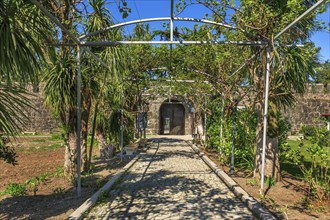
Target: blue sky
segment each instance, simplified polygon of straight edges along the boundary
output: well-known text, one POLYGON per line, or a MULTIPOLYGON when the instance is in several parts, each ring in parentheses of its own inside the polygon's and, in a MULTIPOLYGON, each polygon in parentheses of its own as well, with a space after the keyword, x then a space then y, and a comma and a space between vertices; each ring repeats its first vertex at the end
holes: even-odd
MULTIPOLYGON (((113 14, 114 18, 114 22, 117 23, 139 19, 157 17, 170 17, 170 0, 127 0, 128 6, 131 10, 131 12, 127 18, 124 20, 118 12, 119 0, 112 0, 109 9, 113 14)), ((316 46, 321 48, 320 55, 321 61, 330 60, 330 31, 320 31, 322 32, 317 32, 312 35, 311 39, 315 44, 316 46)), ((178 17, 184 17, 203 18, 203 15, 208 12, 203 6, 199 5, 194 5, 186 8, 186 10, 178 17)), ((328 3, 328 7, 326 12, 318 16, 320 18, 326 22, 328 25, 330 21, 330 6, 328 3)), ((151 30, 160 30, 162 22, 153 22, 149 24, 151 30)), ((192 27, 195 23, 179 22, 175 22, 174 25, 177 26, 181 26, 192 27)), ((132 31, 133 25, 125 28, 125 30, 129 35, 132 31)), ((173 1, 175 2, 175 4, 178 0, 173 1)))
MULTIPOLYGON (((321 49, 320 54, 321 52, 321 58, 323 61, 328 60, 330 60, 330 32, 328 31, 323 31, 321 32, 315 32, 311 38, 311 42, 312 40, 318 48, 319 46, 321 49)), ((325 21, 328 24, 330 24, 330 7, 328 4, 328 8, 327 11, 323 14, 319 15, 318 17, 325 21)))

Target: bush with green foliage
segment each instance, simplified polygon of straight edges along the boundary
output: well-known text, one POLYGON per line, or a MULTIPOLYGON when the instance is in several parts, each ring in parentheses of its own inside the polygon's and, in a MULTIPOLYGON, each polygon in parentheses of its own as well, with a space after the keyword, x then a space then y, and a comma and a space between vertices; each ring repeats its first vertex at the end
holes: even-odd
POLYGON ((19 196, 26 195, 27 193, 27 189, 26 184, 22 184, 14 182, 12 182, 7 185, 5 190, 5 194, 8 194, 12 196, 19 196))
MULTIPOLYGON (((256 144, 256 137, 257 117, 256 113, 252 109, 244 108, 237 111, 236 125, 235 158, 235 166, 237 166, 252 171, 254 167, 256 144)), ((219 158, 223 163, 228 164, 230 163, 233 135, 233 109, 227 112, 223 121, 223 140, 220 140, 221 106, 219 106, 219 100, 215 100, 209 104, 210 111, 213 113, 208 117, 207 126, 207 132, 208 136, 207 145, 210 148, 216 149, 220 154, 219 158)), ((287 118, 283 117, 279 111, 277 114, 278 127, 276 133, 278 134, 279 146, 286 141, 291 126, 287 118)))
POLYGON ((330 132, 323 128, 316 128, 314 127, 312 132, 310 138, 312 144, 305 146, 303 141, 300 141, 298 148, 293 149, 288 144, 286 150, 282 152, 282 158, 283 158, 291 162, 293 165, 298 166, 303 175, 303 179, 307 184, 307 190, 306 197, 307 201, 314 200, 323 201, 325 200, 330 201, 330 175, 328 171, 330 164, 330 132), (303 148, 305 148, 308 154, 303 154, 303 148))
POLYGON ((291 125, 287 117, 283 117, 283 115, 279 112, 277 112, 278 128, 278 138, 279 146, 281 146, 283 142, 284 143, 285 143, 288 137, 288 135, 291 129, 291 125))
POLYGON ((308 138, 315 135, 316 131, 316 128, 314 126, 306 125, 301 125, 299 132, 303 134, 305 138, 308 138))
POLYGON ((64 194, 65 192, 65 188, 61 187, 57 187, 53 189, 53 193, 56 194, 64 194))
POLYGON ((47 172, 43 173, 40 175, 27 180, 24 183, 20 183, 12 182, 7 185, 5 191, 1 192, 0 193, 0 197, 1 195, 5 195, 7 194, 13 196, 20 196, 25 195, 29 192, 33 192, 33 195, 36 195, 39 188, 40 184, 45 184, 48 178, 51 177, 63 177, 63 167, 57 167, 55 172, 47 172))
MULTIPOLYGON (((242 109, 237 111, 236 126, 236 133, 235 156, 235 166, 243 167, 249 170, 252 170, 254 165, 255 149, 256 114, 246 109, 242 109)), ((233 111, 228 112, 223 120, 223 138, 224 139, 220 140, 220 133, 221 107, 217 106, 219 102, 215 101, 210 103, 210 108, 213 114, 209 116, 207 123, 207 132, 208 136, 207 145, 210 148, 216 149, 220 154, 219 159, 224 163, 229 164, 231 155, 232 144, 233 130, 233 111)))
POLYGON ((35 196, 38 190, 38 187, 40 183, 40 179, 38 177, 34 177, 30 179, 25 182, 25 186, 30 190, 28 191, 32 191, 35 196))

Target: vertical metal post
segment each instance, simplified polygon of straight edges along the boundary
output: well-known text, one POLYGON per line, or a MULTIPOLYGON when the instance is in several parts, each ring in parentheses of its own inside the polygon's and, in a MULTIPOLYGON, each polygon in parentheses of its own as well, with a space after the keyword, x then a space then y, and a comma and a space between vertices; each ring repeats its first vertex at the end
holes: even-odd
POLYGON ((268 109, 268 105, 269 87, 270 69, 270 46, 268 45, 267 51, 267 55, 266 74, 265 93, 264 113, 263 135, 262 157, 261 178, 261 183, 260 194, 263 194, 264 188, 264 181, 265 163, 266 146, 267 130, 267 123, 268 109))
MULTIPOLYGON (((146 121, 144 117, 144 140, 146 140, 146 121)), ((144 116, 145 116, 145 115, 144 114, 144 116)))
POLYGON ((124 86, 122 83, 121 99, 121 118, 120 133, 120 143, 121 157, 121 161, 123 158, 123 138, 124 122, 123 112, 124 104, 124 86))
POLYGON ((142 113, 143 117, 143 136, 145 140, 146 138, 146 122, 145 117, 144 106, 143 99, 142 101, 142 111, 143 115, 142 113))
POLYGON ((220 129, 220 145, 219 149, 220 153, 221 156, 223 152, 222 151, 223 145, 222 147, 223 139, 223 127, 224 111, 224 97, 222 97, 222 101, 221 112, 220 129))
POLYGON ((235 156, 234 154, 235 150, 236 138, 236 130, 237 114, 237 103, 238 101, 235 97, 234 100, 234 113, 233 118, 234 116, 233 125, 232 141, 232 145, 231 158, 230 169, 229 173, 232 174, 233 174, 235 170, 234 165, 235 156))
MULTIPOLYGON (((174 23, 173 25, 174 11, 174 0, 171 0, 170 5, 170 40, 172 43, 173 39, 173 29, 174 23)), ((174 45, 170 44, 169 47, 170 45, 170 65, 169 74, 171 73, 172 67, 172 46, 174 45)), ((172 76, 170 75, 171 82, 169 83, 171 83, 170 88, 170 93, 169 102, 171 102, 171 98, 172 94, 171 90, 172 82, 172 76)))
POLYGON ((173 41, 173 25, 174 27, 173 23, 173 19, 174 15, 173 10, 174 12, 174 0, 171 0, 171 4, 170 8, 171 6, 170 13, 171 13, 170 18, 170 41, 173 41))
POLYGON ((77 71, 77 196, 80 197, 81 195, 81 139, 80 135, 81 131, 81 51, 79 46, 77 46, 77 66, 78 64, 77 71))
POLYGON ((205 104, 204 102, 205 107, 204 120, 205 118, 204 125, 204 137, 205 145, 206 147, 206 143, 207 133, 206 135, 207 131, 206 127, 207 125, 207 114, 206 110, 207 106, 207 100, 205 95, 205 104))

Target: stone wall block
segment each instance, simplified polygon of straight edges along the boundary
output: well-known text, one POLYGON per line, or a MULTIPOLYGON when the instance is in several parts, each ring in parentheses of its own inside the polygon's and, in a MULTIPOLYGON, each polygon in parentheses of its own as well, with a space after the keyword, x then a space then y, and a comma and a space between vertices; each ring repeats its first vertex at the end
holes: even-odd
POLYGON ((291 124, 291 128, 292 132, 298 132, 301 124, 307 125, 318 126, 325 126, 321 123, 316 122, 320 119, 322 113, 330 113, 330 84, 326 87, 322 84, 310 85, 312 84, 307 84, 306 91, 303 96, 299 95, 295 95, 296 103, 291 107, 289 107, 285 110, 283 110, 284 115, 288 118, 291 124))

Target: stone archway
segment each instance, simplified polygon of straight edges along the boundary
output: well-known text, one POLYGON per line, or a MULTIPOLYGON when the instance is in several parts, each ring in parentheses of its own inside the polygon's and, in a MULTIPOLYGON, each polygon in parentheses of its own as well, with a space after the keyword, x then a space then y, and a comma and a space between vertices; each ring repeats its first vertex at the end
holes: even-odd
POLYGON ((159 134, 164 135, 168 134, 169 135, 184 135, 185 133, 185 109, 183 105, 184 104, 176 103, 177 101, 172 100, 171 102, 165 102, 160 106, 159 113, 159 134))

